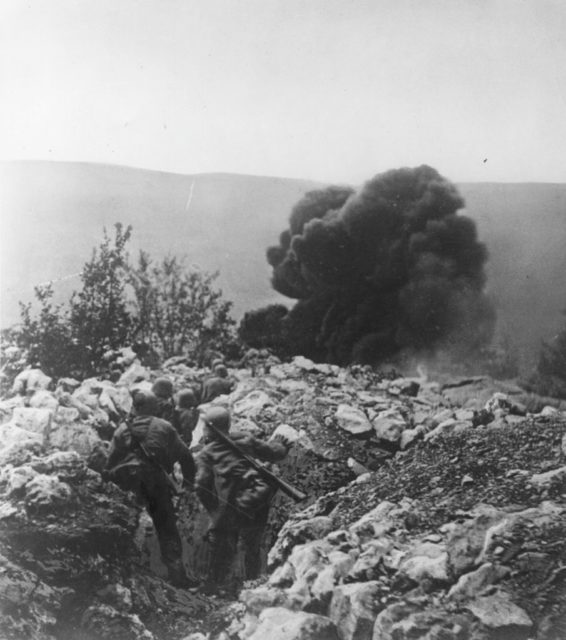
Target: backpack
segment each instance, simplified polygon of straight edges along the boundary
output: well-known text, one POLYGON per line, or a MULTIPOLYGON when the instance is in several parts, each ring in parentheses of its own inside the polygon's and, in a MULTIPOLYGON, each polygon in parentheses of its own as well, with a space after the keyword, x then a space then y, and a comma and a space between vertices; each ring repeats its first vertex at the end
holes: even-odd
POLYGON ((107 478, 125 491, 131 491, 138 492, 140 488, 142 480, 145 474, 145 464, 134 451, 127 453, 121 461, 111 469, 107 470, 107 478))

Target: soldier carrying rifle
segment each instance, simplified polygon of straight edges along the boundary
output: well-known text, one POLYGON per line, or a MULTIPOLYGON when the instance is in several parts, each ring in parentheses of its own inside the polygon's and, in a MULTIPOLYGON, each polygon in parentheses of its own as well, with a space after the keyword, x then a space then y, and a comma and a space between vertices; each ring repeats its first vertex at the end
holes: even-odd
POLYGON ((204 447, 195 458, 197 468, 195 484, 196 493, 210 515, 210 524, 207 534, 210 550, 210 558, 205 589, 208 593, 223 592, 233 595, 234 584, 231 571, 240 540, 244 551, 245 579, 252 579, 258 576, 261 568, 260 545, 268 517, 270 502, 278 488, 297 500, 303 500, 306 496, 272 474, 254 459, 256 457, 268 462, 281 461, 287 454, 291 444, 284 436, 276 435, 270 442, 264 442, 248 434, 234 432, 230 433, 230 413, 222 407, 211 407, 201 416, 204 422, 204 447))

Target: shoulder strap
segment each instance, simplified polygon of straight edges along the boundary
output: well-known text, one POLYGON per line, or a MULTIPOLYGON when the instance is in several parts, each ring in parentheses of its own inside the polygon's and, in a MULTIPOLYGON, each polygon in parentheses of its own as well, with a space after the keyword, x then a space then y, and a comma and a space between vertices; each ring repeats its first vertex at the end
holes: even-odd
POLYGON ((169 474, 160 462, 152 455, 150 453, 145 446, 133 431, 130 419, 126 419, 125 423, 131 436, 133 441, 137 446, 139 451, 144 459, 146 460, 163 474, 170 488, 174 493, 178 493, 177 485, 174 483, 169 474))

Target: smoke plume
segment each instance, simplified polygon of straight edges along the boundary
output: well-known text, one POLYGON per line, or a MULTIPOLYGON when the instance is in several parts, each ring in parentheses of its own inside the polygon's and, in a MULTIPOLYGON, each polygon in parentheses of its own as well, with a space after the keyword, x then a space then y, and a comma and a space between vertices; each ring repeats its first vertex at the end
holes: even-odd
POLYGON ((478 349, 491 338, 495 314, 484 292, 487 250, 477 239, 475 222, 457 212, 465 205, 456 188, 431 167, 423 166, 414 169, 404 168, 377 175, 356 192, 349 188, 335 187, 309 192, 291 211, 288 228, 280 236, 279 245, 268 248, 267 258, 273 269, 272 284, 277 291, 298 301, 283 319, 281 328, 291 352, 303 354, 315 359, 342 364, 353 362, 375 363, 402 352, 430 352, 442 347, 464 355, 478 349))

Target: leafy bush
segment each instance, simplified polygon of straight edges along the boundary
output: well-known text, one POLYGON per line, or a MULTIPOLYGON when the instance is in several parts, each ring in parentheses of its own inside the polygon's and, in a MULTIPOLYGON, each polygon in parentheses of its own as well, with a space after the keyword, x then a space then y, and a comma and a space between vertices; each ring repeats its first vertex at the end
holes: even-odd
POLYGON ((552 396, 562 398, 566 398, 566 325, 564 325, 557 335, 550 341, 542 343, 537 365, 535 370, 528 380, 524 385, 528 390, 544 395, 552 396))
POLYGON ((234 343, 234 321, 230 316, 232 303, 222 299, 222 291, 213 287, 219 272, 211 273, 187 267, 184 260, 169 256, 164 258, 160 263, 154 264, 148 253, 141 251, 138 266, 130 272, 130 281, 134 289, 135 299, 134 305, 137 322, 136 337, 156 348, 164 358, 179 355, 187 355, 201 364, 207 349, 224 351, 234 343))
POLYGON ((239 349, 230 312, 232 303, 222 299, 222 291, 213 287, 218 274, 189 269, 177 257, 168 257, 155 266, 147 253, 141 253, 137 269, 130 265, 126 248, 133 229, 116 223, 114 237, 110 237, 105 230, 103 240, 81 272, 82 289, 73 292, 68 306, 52 304, 53 290, 51 285, 37 287, 34 294, 40 309, 35 315, 32 311, 33 304, 21 304, 21 324, 3 332, 1 355, 1 385, 8 388, 15 374, 27 364, 39 367, 47 374, 56 377, 71 375, 79 378, 101 373, 105 367, 101 358, 107 351, 119 349, 136 341, 155 347, 163 358, 184 354, 201 363, 209 351, 220 350, 228 357, 238 357, 239 349))
POLYGON ((115 226, 115 237, 111 241, 104 228, 104 239, 99 248, 94 250, 91 260, 85 264, 81 275, 82 289, 78 292, 74 292, 71 299, 69 320, 73 339, 76 364, 85 375, 95 374, 102 355, 110 349, 117 349, 126 345, 129 341, 134 324, 134 320, 128 309, 126 291, 128 280, 128 258, 125 248, 132 231, 131 225, 124 229, 118 222, 115 226))
POLYGON ((26 356, 28 363, 41 368, 47 375, 56 376, 70 375, 75 353, 75 345, 72 339, 72 329, 68 315, 61 304, 55 306, 52 301, 53 293, 52 284, 35 287, 35 297, 40 306, 38 316, 32 316, 32 304, 20 304, 21 325, 16 335, 17 344, 26 356))

